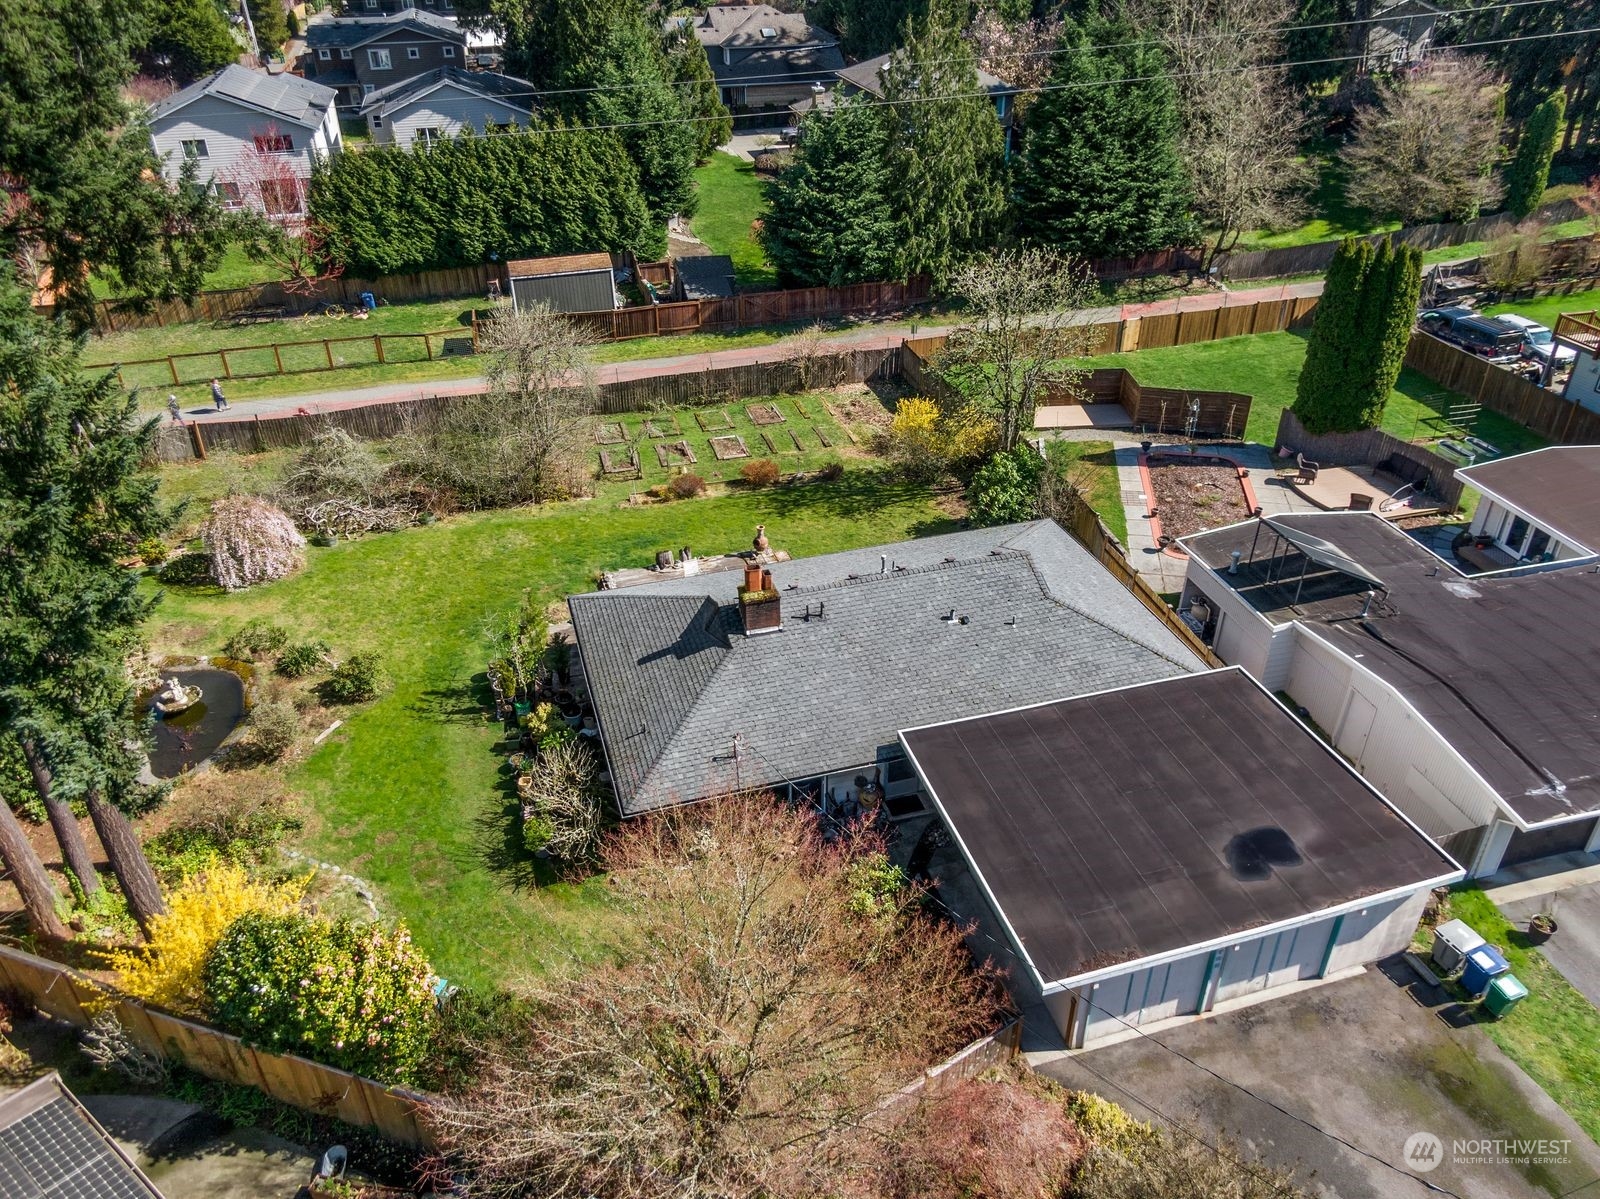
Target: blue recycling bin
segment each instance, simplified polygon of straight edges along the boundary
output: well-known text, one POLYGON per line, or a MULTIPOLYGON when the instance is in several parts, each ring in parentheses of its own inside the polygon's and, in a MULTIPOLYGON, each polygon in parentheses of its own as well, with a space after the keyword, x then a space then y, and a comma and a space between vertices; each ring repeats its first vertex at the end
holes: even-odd
POLYGON ((373 292, 369 291, 364 291, 359 294, 359 300, 364 307, 369 310, 375 310, 377 306, 376 298, 373 292))
POLYGON ((1508 963, 1498 949, 1487 944, 1468 951, 1460 985, 1473 996, 1485 994, 1494 978, 1509 971, 1508 963))

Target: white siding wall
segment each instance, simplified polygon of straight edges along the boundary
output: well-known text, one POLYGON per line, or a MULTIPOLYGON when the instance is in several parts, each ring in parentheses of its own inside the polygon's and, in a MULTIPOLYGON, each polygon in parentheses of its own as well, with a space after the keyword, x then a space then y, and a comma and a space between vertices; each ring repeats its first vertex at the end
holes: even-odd
POLYGON ((1431 837, 1439 838, 1489 824, 1500 811, 1495 795, 1397 691, 1312 633, 1299 630, 1286 692, 1304 708, 1364 777, 1431 837))
POLYGON ((382 127, 373 131, 375 141, 410 148, 422 128, 441 129, 446 136, 454 136, 469 126, 482 135, 490 126, 511 124, 525 125, 528 120, 527 114, 502 101, 490 99, 445 86, 411 104, 399 106, 384 115, 382 127))
POLYGON ((1338 939, 1328 963, 1327 973, 1332 974, 1350 967, 1378 960, 1404 949, 1420 921, 1429 893, 1426 889, 1367 909, 1364 916, 1359 911, 1346 914, 1340 928, 1338 939))
POLYGON ((1293 653, 1293 626, 1276 630, 1220 577, 1191 557, 1188 567, 1184 597, 1179 606, 1185 606, 1198 590, 1212 606, 1218 622, 1212 649, 1225 663, 1242 667, 1271 691, 1282 690, 1291 665, 1293 653))
POLYGON ((1563 394, 1568 399, 1584 408, 1594 411, 1600 411, 1600 360, 1593 354, 1579 352, 1563 394))
POLYGON ((315 155, 331 156, 342 149, 336 112, 331 102, 322 123, 315 129, 274 118, 262 112, 245 108, 218 97, 204 96, 152 124, 152 140, 157 156, 163 159, 163 173, 169 181, 177 182, 184 162, 183 143, 194 139, 206 142, 207 155, 199 160, 198 181, 230 180, 243 163, 255 136, 275 126, 279 133, 292 137, 293 151, 282 156, 302 179, 309 176, 315 155))

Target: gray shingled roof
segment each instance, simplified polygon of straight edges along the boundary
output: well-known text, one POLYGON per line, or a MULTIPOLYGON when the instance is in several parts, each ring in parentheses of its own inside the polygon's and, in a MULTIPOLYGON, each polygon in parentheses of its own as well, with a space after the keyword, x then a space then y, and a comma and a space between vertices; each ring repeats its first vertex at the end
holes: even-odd
POLYGON ((836 45, 837 39, 826 31, 809 23, 803 14, 786 13, 765 5, 723 5, 713 5, 692 24, 696 36, 708 47, 739 49, 836 45), (764 36, 764 30, 771 30, 772 36, 764 36))
MULTIPOLYGON (((837 77, 874 96, 881 96, 883 92, 882 73, 893 55, 887 53, 837 70, 837 77)), ((992 74, 979 69, 976 72, 979 87, 990 94, 1015 91, 1013 87, 992 74)))
POLYGON ((627 815, 745 787, 774 785, 898 756, 898 730, 1202 670, 1203 664, 1070 536, 1052 522, 1039 521, 780 563, 770 568, 784 606, 784 631, 746 639, 736 606, 739 572, 723 572, 571 597, 573 623, 619 802, 627 815), (968 624, 944 620, 953 608, 968 624), (804 619, 821 605, 823 618, 804 619))
POLYGON ((395 83, 371 93, 364 100, 361 112, 398 107, 441 85, 449 85, 482 96, 495 98, 525 112, 531 112, 536 86, 527 80, 487 71, 471 71, 451 66, 443 66, 395 83))
POLYGON ((464 45, 468 37, 457 22, 425 11, 410 9, 382 16, 331 19, 311 22, 306 27, 304 36, 307 47, 312 50, 343 47, 354 48, 374 39, 402 29, 424 33, 464 45))
POLYGON ((233 63, 207 76, 153 106, 149 115, 152 121, 160 120, 203 96, 221 97, 276 115, 300 125, 315 127, 324 119, 328 106, 337 97, 334 89, 292 74, 267 75, 233 63))

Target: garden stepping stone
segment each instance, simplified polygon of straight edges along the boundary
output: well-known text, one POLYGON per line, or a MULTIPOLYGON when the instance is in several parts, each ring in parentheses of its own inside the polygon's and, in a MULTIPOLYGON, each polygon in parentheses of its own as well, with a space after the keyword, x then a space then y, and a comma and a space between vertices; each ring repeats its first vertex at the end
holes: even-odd
POLYGON ((772 425, 785 422, 785 418, 774 403, 770 403, 747 405, 746 411, 751 421, 758 426, 772 425))
POLYGON ((630 447, 625 458, 620 456, 620 451, 616 452, 602 448, 599 452, 602 473, 606 475, 636 475, 640 473, 640 466, 637 447, 630 447))
POLYGON ((595 426, 595 440, 602 445, 619 444, 627 440, 625 428, 621 422, 605 422, 595 426))
POLYGON ((651 439, 681 436, 681 429, 676 416, 671 415, 648 419, 644 423, 644 436, 651 439))
POLYGON ((718 460, 727 460, 748 457, 749 452, 741 435, 726 435, 711 438, 711 446, 718 460))
POLYGON ((669 468, 675 465, 694 464, 698 459, 685 439, 670 443, 659 443, 654 446, 660 467, 669 468))
POLYGON ((695 418, 702 430, 708 432, 720 431, 732 428, 732 423, 726 412, 719 409, 715 409, 708 411, 696 411, 695 418))

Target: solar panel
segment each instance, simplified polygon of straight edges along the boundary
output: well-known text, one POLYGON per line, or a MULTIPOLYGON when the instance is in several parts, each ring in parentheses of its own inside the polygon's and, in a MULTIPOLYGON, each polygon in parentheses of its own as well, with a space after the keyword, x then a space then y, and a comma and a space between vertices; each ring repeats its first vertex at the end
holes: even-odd
MULTIPOLYGON (((7 1199, 151 1199, 154 1192, 73 1102, 53 1076, 43 1080, 57 1096, 25 1110, 0 1128, 0 1195, 7 1199)), ((13 1097, 23 1109, 43 1096, 29 1088, 13 1097)))
POLYGON ((1368 583, 1377 588, 1388 591, 1383 581, 1335 544, 1297 528, 1293 528, 1269 517, 1264 517, 1263 522, 1278 535, 1301 551, 1306 557, 1319 564, 1368 583))

